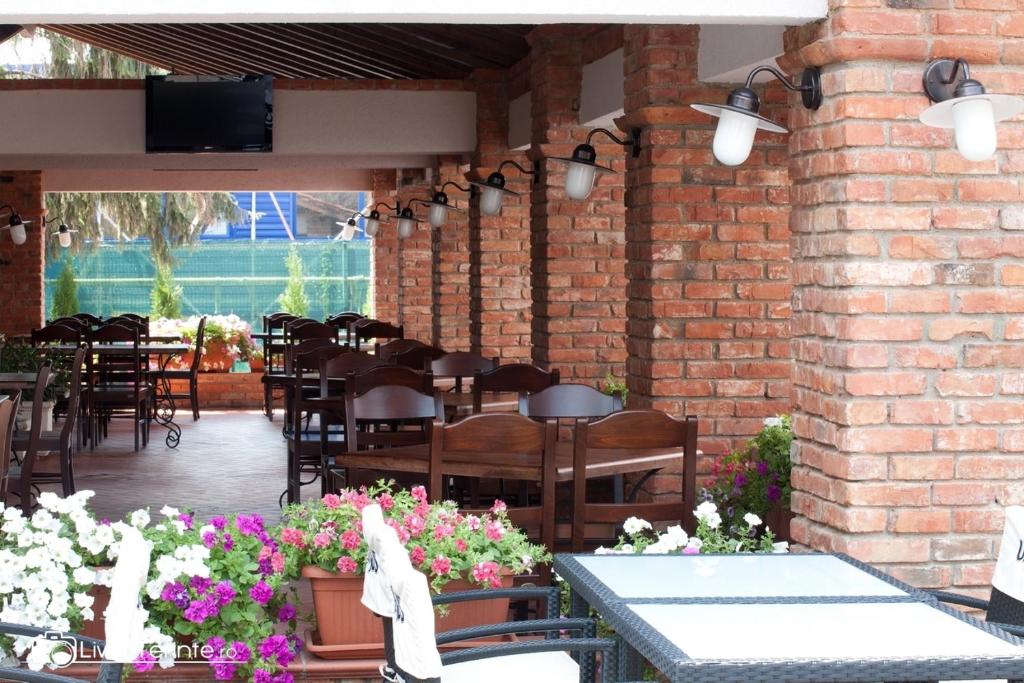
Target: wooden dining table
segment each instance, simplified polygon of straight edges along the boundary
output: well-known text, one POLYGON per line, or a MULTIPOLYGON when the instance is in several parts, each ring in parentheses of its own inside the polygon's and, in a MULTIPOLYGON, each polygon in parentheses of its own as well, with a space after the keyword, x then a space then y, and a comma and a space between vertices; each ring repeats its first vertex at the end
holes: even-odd
MULTIPOLYGON (((27 372, 5 372, 0 374, 0 391, 25 391, 32 390, 35 386, 37 377, 37 373, 27 372)), ((49 382, 54 377, 51 373, 49 382)))

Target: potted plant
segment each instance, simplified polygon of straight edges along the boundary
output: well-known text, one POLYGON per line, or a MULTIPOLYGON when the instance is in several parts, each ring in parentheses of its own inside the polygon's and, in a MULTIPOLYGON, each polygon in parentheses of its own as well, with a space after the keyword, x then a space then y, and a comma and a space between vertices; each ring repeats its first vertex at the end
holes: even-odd
MULTIPOLYGON (((44 399, 41 415, 43 422, 42 431, 53 431, 54 407, 59 399, 66 397, 69 387, 69 355, 65 353, 48 351, 45 347, 38 349, 21 341, 4 345, 2 357, 0 357, 0 372, 25 373, 37 374, 47 359, 51 362, 51 380, 44 392, 44 399)), ((23 392, 16 422, 18 430, 27 430, 31 425, 33 410, 33 398, 32 391, 23 392)))
MULTIPOLYGON (((233 314, 228 316, 214 315, 208 316, 204 334, 204 346, 200 369, 204 372, 230 372, 236 361, 250 362, 257 350, 250 324, 233 314)), ((170 367, 176 368, 188 368, 191 364, 198 332, 200 316, 193 316, 187 319, 158 319, 150 322, 150 334, 162 336, 180 336, 183 342, 187 343, 193 348, 181 356, 171 360, 170 367)))
MULTIPOLYGON (((526 535, 509 522, 504 504, 497 500, 489 512, 481 515, 463 514, 453 502, 429 503, 424 487, 418 485, 410 490, 395 490, 392 483, 380 481, 374 487, 343 490, 339 495, 329 494, 318 500, 284 508, 281 532, 282 550, 291 571, 299 572, 311 582, 318 632, 310 641, 313 650, 319 654, 338 658, 378 656, 383 652, 383 634, 379 620, 361 605, 362 576, 367 550, 361 534, 361 510, 373 501, 381 505, 386 523, 393 527, 408 550, 412 564, 426 574, 434 591, 511 586, 512 578, 551 558, 544 548, 530 543, 526 535)), ((454 605, 443 615, 438 627, 444 630, 505 620, 508 608, 507 599, 454 605)))
POLYGON ((760 432, 741 450, 716 460, 712 467, 712 476, 703 492, 704 499, 714 502, 723 515, 727 528, 739 525, 744 515, 752 513, 769 522, 779 538, 789 541, 789 523, 793 516, 790 510, 790 477, 791 465, 790 452, 793 436, 790 417, 781 416, 766 419, 760 432))

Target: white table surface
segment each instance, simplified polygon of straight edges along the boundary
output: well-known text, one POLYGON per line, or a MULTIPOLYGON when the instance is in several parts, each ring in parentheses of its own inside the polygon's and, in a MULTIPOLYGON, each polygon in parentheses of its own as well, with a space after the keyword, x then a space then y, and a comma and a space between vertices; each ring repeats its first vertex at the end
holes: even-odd
POLYGON ((1024 647, 1016 646, 924 603, 901 603, 771 604, 651 604, 629 605, 630 609, 693 659, 732 660, 784 659, 883 659, 1006 656, 1024 656, 1024 647))
POLYGON ((609 555, 577 556, 576 560, 621 598, 733 598, 834 596, 845 597, 868 596, 906 596, 906 592, 834 556, 789 554, 780 555, 666 556, 647 555, 642 557, 609 555))

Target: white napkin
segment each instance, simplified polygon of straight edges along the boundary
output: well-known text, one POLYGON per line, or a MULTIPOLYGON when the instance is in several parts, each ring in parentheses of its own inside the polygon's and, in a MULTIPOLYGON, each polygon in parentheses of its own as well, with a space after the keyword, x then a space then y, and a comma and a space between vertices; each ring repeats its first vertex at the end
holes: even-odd
MULTIPOLYGON (((379 616, 392 617, 394 608, 394 601, 391 587, 380 567, 380 553, 382 538, 388 532, 394 535, 394 530, 386 525, 379 505, 373 504, 365 507, 362 512, 363 533, 368 549, 364 570, 362 604, 379 616)), ((397 534, 394 540, 397 542, 397 534)))
POLYGON ((1000 591, 1019 601, 1024 601, 1024 506, 1012 506, 1005 509, 1005 515, 1004 532, 993 578, 992 585, 1000 591))
POLYGON ((123 530, 117 562, 114 566, 110 601, 105 613, 105 631, 106 645, 104 656, 108 661, 131 662, 142 652, 145 644, 143 633, 148 614, 140 605, 139 596, 146 582, 150 566, 151 547, 136 527, 126 526, 123 530))

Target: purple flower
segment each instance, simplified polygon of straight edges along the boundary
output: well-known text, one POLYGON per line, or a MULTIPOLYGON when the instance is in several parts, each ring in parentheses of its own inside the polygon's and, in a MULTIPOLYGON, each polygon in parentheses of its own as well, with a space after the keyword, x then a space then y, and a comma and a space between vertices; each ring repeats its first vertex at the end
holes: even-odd
POLYGON ((225 533, 223 539, 223 544, 225 552, 229 552, 233 549, 234 543, 233 538, 230 533, 225 533))
POLYGON ((209 520, 210 524, 217 530, 222 531, 226 528, 227 524, 227 519, 222 516, 216 516, 209 520))
POLYGON ((268 637, 260 644, 258 648, 260 656, 264 659, 271 659, 275 657, 282 648, 288 650, 287 638, 282 635, 273 635, 268 637))
POLYGON ((222 637, 216 636, 211 636, 206 642, 207 647, 217 656, 222 652, 227 642, 222 637))
POLYGON ((286 671, 278 674, 273 678, 273 683, 294 683, 294 679, 292 674, 286 671))
POLYGON ((212 583, 210 579, 198 576, 191 577, 190 583, 191 587, 200 593, 205 593, 211 587, 212 583))
POLYGON ((263 529, 263 521, 261 516, 257 514, 249 515, 239 514, 236 519, 236 525, 239 531, 244 535, 249 536, 258 535, 263 529))
POLYGON ((268 584, 261 580, 257 584, 250 589, 249 594, 254 601, 261 605, 266 605, 273 596, 273 589, 268 584))
POLYGON ((187 513, 183 513, 179 515, 178 519, 185 524, 185 528, 188 530, 192 530, 194 524, 194 520, 193 515, 187 513))
POLYGON ((212 549, 217 543, 217 537, 215 532, 209 531, 202 535, 202 542, 205 547, 212 549))
POLYGON ((278 616, 278 620, 282 622, 290 621, 296 617, 297 613, 295 606, 290 603, 286 603, 279 608, 278 616))
POLYGON ((766 496, 769 502, 777 502, 781 497, 781 489, 776 485, 772 484, 766 487, 766 496))
POLYGON ((747 483, 747 478, 745 474, 741 473, 737 473, 734 482, 734 488, 742 489, 747 483))
POLYGON ((105 517, 100 520, 99 524, 105 526, 110 526, 112 521, 108 520, 110 519, 105 517))
POLYGON ((234 599, 237 594, 230 581, 225 580, 218 583, 214 590, 216 596, 218 607, 222 607, 228 604, 234 599))
POLYGON ((769 470, 767 461, 762 460, 757 462, 756 467, 757 472, 762 476, 766 476, 769 470))
POLYGON ((187 590, 185 586, 179 582, 166 583, 161 593, 161 599, 165 601, 174 603, 178 608, 183 609, 189 604, 189 600, 187 590))
POLYGON ((133 665, 134 669, 139 672, 146 672, 153 669, 157 659, 150 651, 144 651, 135 658, 133 665))
POLYGON ((273 683, 273 679, 272 675, 268 671, 261 669, 256 669, 253 673, 252 679, 253 683, 273 683))
POLYGON ((251 650, 244 642, 236 641, 231 645, 232 655, 235 662, 242 663, 248 662, 251 656, 251 650))
POLYGON ((301 651, 303 646, 303 641, 298 635, 294 634, 290 634, 288 638, 291 644, 293 652, 297 653, 301 651))
POLYGON ((215 661, 210 663, 214 671, 214 676, 216 680, 233 680, 237 666, 237 665, 233 663, 224 661, 215 661))
POLYGON ((195 623, 202 623, 208 618, 217 614, 218 610, 215 599, 206 598, 202 600, 193 600, 185 610, 183 615, 186 619, 195 623))

